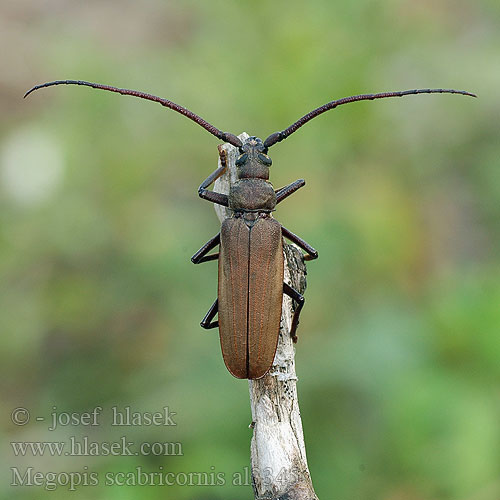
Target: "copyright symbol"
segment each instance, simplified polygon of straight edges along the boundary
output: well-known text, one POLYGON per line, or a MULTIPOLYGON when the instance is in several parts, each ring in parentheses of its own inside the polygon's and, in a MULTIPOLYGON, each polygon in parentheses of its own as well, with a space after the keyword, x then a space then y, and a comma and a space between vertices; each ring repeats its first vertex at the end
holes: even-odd
POLYGON ((16 425, 21 426, 25 425, 29 422, 30 418, 30 414, 28 410, 26 408, 20 407, 15 409, 14 409, 11 414, 11 421, 16 425))

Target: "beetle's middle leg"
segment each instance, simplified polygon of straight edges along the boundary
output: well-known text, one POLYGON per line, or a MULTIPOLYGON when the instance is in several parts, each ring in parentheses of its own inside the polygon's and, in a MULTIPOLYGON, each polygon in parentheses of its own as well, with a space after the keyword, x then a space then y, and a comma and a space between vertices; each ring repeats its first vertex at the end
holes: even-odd
POLYGON ((206 243, 191 257, 191 261, 195 264, 197 264, 218 259, 219 253, 212 254, 210 255, 206 255, 214 248, 220 244, 220 232, 212 238, 206 243))
POLYGON ((290 240, 306 252, 306 254, 303 259, 307 261, 318 258, 318 252, 310 245, 305 241, 287 229, 283 226, 281 227, 283 236, 290 240))
POLYGON ((201 184, 198 189, 198 193, 201 198, 205 199, 214 203, 222 205, 227 207, 229 204, 227 195, 208 190, 207 188, 225 172, 227 167, 227 155, 226 151, 222 149, 222 145, 219 145, 219 155, 221 162, 221 166, 209 175, 201 184))
MULTIPOLYGON (((220 244, 220 232, 212 238, 206 243, 191 257, 191 260, 195 265, 200 263, 218 259, 219 253, 207 255, 213 248, 220 244)), ((218 299, 216 299, 203 319, 200 324, 204 329, 210 329, 218 327, 218 321, 212 322, 213 319, 218 311, 218 299)))
POLYGON ((286 283, 283 283, 283 292, 297 302, 297 307, 294 312, 291 326, 290 331, 290 335, 294 343, 298 342, 296 333, 297 327, 299 323, 299 316, 305 302, 305 299, 303 295, 286 283))
POLYGON ((214 318, 218 311, 218 299, 216 299, 203 319, 200 324, 204 329, 210 329, 218 327, 219 325, 218 321, 216 321, 212 322, 213 318, 214 318))

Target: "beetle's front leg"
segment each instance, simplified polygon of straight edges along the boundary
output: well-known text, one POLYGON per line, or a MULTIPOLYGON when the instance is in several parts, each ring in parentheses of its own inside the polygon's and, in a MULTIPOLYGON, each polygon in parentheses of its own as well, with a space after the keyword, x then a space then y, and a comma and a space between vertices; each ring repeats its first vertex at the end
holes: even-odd
POLYGON ((277 205, 279 203, 299 189, 305 185, 305 180, 300 179, 286 186, 275 191, 277 200, 276 201, 277 205))
POLYGON ((195 264, 199 264, 200 263, 218 259, 220 253, 216 253, 211 255, 206 255, 214 248, 220 244, 220 232, 212 238, 206 243, 191 257, 191 261, 195 264))
POLYGON ((315 249, 302 239, 287 229, 283 226, 281 226, 283 236, 290 240, 306 252, 306 255, 304 256, 304 260, 308 261, 318 258, 318 253, 315 249))
POLYGON ((305 302, 305 299, 303 295, 286 283, 283 283, 283 292, 297 302, 297 308, 295 309, 290 330, 290 335, 294 343, 298 342, 296 333, 297 327, 299 323, 299 316, 305 302))
POLYGON ((227 167, 227 155, 226 151, 222 149, 222 145, 218 146, 219 151, 219 155, 221 162, 221 166, 213 172, 203 181, 198 190, 198 195, 202 198, 217 204, 227 207, 229 204, 227 195, 208 190, 207 188, 225 172, 227 167))

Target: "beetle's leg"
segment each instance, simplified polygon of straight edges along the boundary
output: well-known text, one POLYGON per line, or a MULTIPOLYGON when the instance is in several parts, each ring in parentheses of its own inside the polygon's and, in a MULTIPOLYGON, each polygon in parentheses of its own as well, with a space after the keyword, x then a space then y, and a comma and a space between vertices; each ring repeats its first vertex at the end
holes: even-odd
POLYGON ((215 180, 223 174, 226 167, 224 166, 214 171, 210 176, 205 179, 198 189, 198 193, 200 197, 214 203, 228 207, 228 197, 227 195, 208 190, 207 187, 211 185, 215 180))
POLYGON ((203 319, 200 324, 204 329, 210 329, 215 328, 219 326, 218 321, 216 321, 212 322, 213 317, 214 318, 218 311, 218 299, 216 299, 203 319))
MULTIPOLYGON (((220 232, 212 238, 195 253, 191 259, 193 263, 197 264, 208 261, 218 259, 219 253, 214 254, 210 255, 205 255, 211 250, 215 247, 220 244, 220 232)), ((218 312, 218 299, 216 299, 203 319, 200 324, 203 328, 210 329, 218 327, 218 321, 212 322, 212 320, 218 312)))
POLYGON ((302 239, 287 229, 283 226, 281 227, 283 236, 290 240, 306 252, 306 254, 303 259, 307 261, 318 258, 318 253, 315 249, 302 239))
POLYGON ((219 151, 219 155, 221 162, 221 166, 209 175, 202 183, 198 189, 198 193, 201 198, 205 199, 214 203, 222 205, 227 207, 229 203, 228 200, 228 196, 224 194, 214 192, 207 189, 210 185, 224 173, 227 167, 227 154, 225 150, 222 150, 222 145, 218 146, 219 151))
POLYGON ((277 200, 277 204, 279 203, 299 189, 305 185, 305 180, 301 179, 296 181, 275 191, 277 200))
POLYGON ((207 256, 208 252, 220 244, 220 231, 217 235, 212 238, 206 243, 191 257, 191 261, 195 264, 199 264, 200 263, 218 259, 219 255, 218 252, 214 254, 208 255, 207 256))
POLYGON ((295 309, 290 330, 290 335, 294 343, 298 342, 296 333, 297 327, 299 323, 299 319, 300 313, 305 302, 305 299, 303 295, 286 283, 283 283, 283 292, 297 302, 297 308, 295 309))

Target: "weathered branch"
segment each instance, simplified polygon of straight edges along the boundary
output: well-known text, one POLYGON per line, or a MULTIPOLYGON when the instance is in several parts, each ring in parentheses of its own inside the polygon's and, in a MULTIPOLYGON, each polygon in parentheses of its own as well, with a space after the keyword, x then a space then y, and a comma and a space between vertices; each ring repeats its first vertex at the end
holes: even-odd
MULTIPOLYGON (((297 377, 295 371, 295 355, 294 346, 289 334, 293 310, 292 300, 284 294, 279 340, 276 355, 271 370, 260 380, 249 380, 250 402, 251 406, 253 435, 251 443, 251 461, 253 486, 256 500, 317 500, 312 484, 308 468, 297 394, 297 377)), ((285 263, 285 281, 301 293, 306 289, 306 270, 301 251, 293 245, 284 245, 285 263)), ((236 172, 235 161, 238 156, 238 149, 226 143, 223 147, 227 152, 228 171, 216 181, 214 189, 218 192, 228 193, 230 185, 236 180, 236 172)), ((231 215, 230 209, 215 204, 216 213, 221 221, 231 215)), ((243 142, 248 136, 245 132, 238 136, 243 142)))

